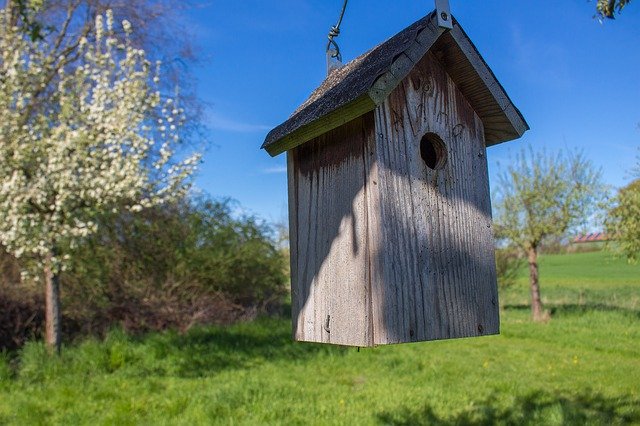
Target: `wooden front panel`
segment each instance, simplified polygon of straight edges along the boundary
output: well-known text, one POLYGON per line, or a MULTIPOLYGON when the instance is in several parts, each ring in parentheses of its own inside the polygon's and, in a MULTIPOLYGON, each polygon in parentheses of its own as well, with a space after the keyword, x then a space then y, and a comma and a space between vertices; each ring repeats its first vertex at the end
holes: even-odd
POLYGON ((383 344, 499 333, 498 303, 486 154, 482 123, 435 57, 429 52, 375 112, 376 138, 375 162, 371 167, 371 179, 377 191, 369 197, 370 209, 379 206, 380 215, 371 215, 370 242, 372 249, 372 297, 374 344, 383 344), (420 141, 427 132, 433 132, 440 136, 448 150, 446 163, 441 170, 428 169, 420 154, 420 141))
POLYGON ((369 274, 369 247, 367 227, 368 210, 366 181, 368 173, 365 160, 374 144, 374 121, 372 112, 288 152, 289 205, 290 221, 293 335, 296 340, 359 346, 368 346, 372 344, 369 274))

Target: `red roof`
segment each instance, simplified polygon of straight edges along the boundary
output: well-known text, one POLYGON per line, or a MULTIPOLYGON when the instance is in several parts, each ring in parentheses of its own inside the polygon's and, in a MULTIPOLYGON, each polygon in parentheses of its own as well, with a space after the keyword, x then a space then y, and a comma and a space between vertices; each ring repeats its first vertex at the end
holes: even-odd
POLYGON ((596 233, 582 234, 575 237, 572 241, 572 243, 584 243, 589 242, 606 241, 609 239, 607 235, 606 234, 601 232, 596 233))

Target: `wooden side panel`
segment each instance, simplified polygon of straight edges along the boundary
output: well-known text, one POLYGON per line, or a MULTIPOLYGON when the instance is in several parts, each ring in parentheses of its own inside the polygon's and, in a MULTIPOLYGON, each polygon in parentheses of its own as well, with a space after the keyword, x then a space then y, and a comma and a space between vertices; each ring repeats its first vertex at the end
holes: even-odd
POLYGON ((368 174, 366 158, 368 151, 375 145, 373 112, 371 112, 290 151, 288 164, 290 209, 292 290, 292 308, 294 335, 296 340, 359 346, 372 345, 372 336, 370 310, 369 247, 367 227, 368 208, 366 179, 368 174))
POLYGON ((372 311, 374 318, 374 345, 499 333, 498 304, 486 155, 482 122, 435 57, 428 53, 375 112, 376 135, 375 166, 371 168, 372 186, 378 189, 379 216, 371 218, 372 264, 372 311), (420 154, 420 140, 429 131, 440 136, 448 151, 446 164, 438 171, 427 167, 420 154))

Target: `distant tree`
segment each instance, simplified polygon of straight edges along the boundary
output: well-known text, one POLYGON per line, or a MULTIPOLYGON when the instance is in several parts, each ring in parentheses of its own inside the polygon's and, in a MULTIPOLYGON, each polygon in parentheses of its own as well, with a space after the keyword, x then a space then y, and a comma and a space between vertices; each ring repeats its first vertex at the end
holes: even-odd
POLYGON ((615 15, 616 11, 619 14, 623 9, 626 6, 632 1, 630 0, 597 0, 596 8, 599 16, 603 18, 615 19, 615 15))
POLYGON ((538 252, 541 245, 546 238, 566 235, 571 229, 587 222, 595 211, 598 197, 602 192, 601 173, 595 170, 592 164, 579 153, 566 156, 561 153, 550 155, 544 152, 535 152, 530 148, 521 150, 500 177, 497 195, 495 229, 497 238, 501 238, 518 247, 526 253, 529 266, 532 318, 536 321, 544 320, 546 315, 541 302, 538 265, 538 252))
POLYGON ((116 37, 112 14, 97 15, 91 37, 79 37, 72 50, 55 58, 51 54, 53 47, 48 40, 23 31, 15 15, 14 3, 10 2, 7 8, 0 10, 0 159, 0 242, 14 256, 35 259, 35 265, 44 274, 46 302, 46 342, 51 349, 60 348, 59 272, 67 266, 69 250, 96 231, 101 215, 119 209, 135 212, 182 196, 188 188, 188 179, 199 159, 196 155, 179 162, 174 157, 174 147, 179 140, 179 128, 183 119, 183 112, 173 99, 162 97, 158 88, 159 77, 157 69, 146 59, 144 50, 134 47, 130 41, 131 23, 122 21, 123 36, 116 37))
POLYGON ((614 199, 614 206, 608 213, 606 224, 607 233, 613 237, 615 241, 610 245, 617 248, 631 262, 637 262, 640 257, 640 179, 636 179, 624 188, 620 189, 617 195, 614 199))

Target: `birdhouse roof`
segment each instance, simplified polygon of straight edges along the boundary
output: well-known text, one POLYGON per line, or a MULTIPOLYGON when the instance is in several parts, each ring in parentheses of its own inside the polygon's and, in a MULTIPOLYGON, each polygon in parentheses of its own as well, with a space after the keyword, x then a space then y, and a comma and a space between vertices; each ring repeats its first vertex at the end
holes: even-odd
POLYGON ((262 147, 272 156, 280 154, 344 124, 376 108, 409 73, 418 61, 430 51, 434 53, 483 122, 485 130, 485 141, 488 146, 519 138, 529 127, 524 119, 458 22, 453 18, 453 29, 449 30, 438 27, 436 14, 432 12, 389 39, 331 73, 301 106, 283 123, 275 128, 268 134, 262 147))

